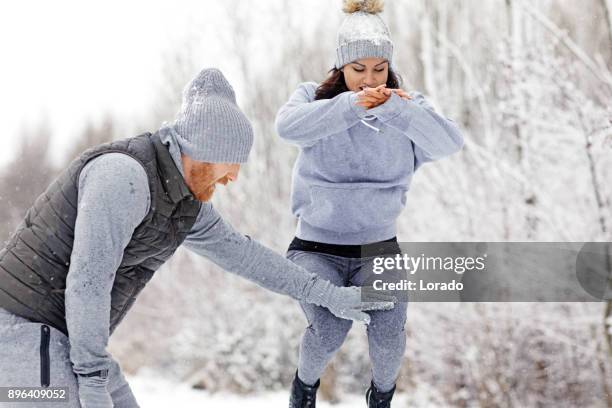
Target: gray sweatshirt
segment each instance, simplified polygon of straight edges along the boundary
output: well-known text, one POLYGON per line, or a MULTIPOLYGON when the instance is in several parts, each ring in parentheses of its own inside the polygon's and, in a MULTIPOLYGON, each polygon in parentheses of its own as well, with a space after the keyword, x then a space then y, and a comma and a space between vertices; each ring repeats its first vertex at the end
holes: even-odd
MULTIPOLYGON (((108 153, 90 161, 82 170, 79 180, 78 208, 73 249, 67 280, 65 303, 67 324, 71 348, 70 355, 74 372, 82 374, 109 368, 110 356, 106 350, 109 336, 109 320, 112 288, 116 271, 121 262, 124 249, 130 240, 133 232, 149 211, 150 199, 147 176, 143 167, 134 159, 124 153, 108 153)), ((227 271, 235 273, 273 291, 301 299, 312 288, 317 276, 308 272, 246 236, 239 233, 223 220, 210 203, 204 203, 193 227, 183 244, 189 249, 209 259, 227 271)), ((161 139, 167 144, 177 167, 182 171, 180 154, 175 141, 167 131, 161 139)))
POLYGON ((396 235, 396 222, 406 203, 406 196, 414 173, 424 163, 440 159, 459 151, 463 144, 463 136, 455 122, 437 113, 419 92, 410 92, 412 100, 404 100, 395 93, 383 104, 368 110, 355 104, 357 97, 354 92, 344 92, 331 99, 315 100, 316 82, 301 83, 277 114, 276 125, 279 137, 301 148, 292 173, 292 213, 298 218, 297 236, 301 239, 335 244, 362 244, 389 239, 396 235))

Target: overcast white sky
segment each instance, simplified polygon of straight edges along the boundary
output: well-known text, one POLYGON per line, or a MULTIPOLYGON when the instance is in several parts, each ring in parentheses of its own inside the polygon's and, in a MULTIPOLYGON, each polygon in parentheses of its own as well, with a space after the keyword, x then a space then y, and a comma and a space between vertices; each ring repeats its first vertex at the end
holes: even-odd
MULTIPOLYGON (((55 130, 51 153, 56 160, 61 156, 63 148, 83 125, 86 119, 99 119, 107 112, 115 113, 119 117, 139 117, 150 104, 141 102, 155 96, 160 80, 160 63, 164 55, 174 46, 180 45, 187 32, 213 15, 210 8, 217 2, 204 0, 160 1, 131 0, 127 1, 39 1, 28 0, 0 3, 0 111, 3 127, 1 134, 0 165, 6 163, 17 146, 16 138, 21 127, 33 127, 45 118, 55 130)), ((212 39, 202 46, 212 55, 220 53, 212 39)))
MULTIPOLYGON (((50 155, 57 163, 65 159, 63 154, 71 140, 75 138, 88 120, 100 121, 108 112, 121 123, 130 123, 130 119, 144 117, 163 84, 162 61, 178 47, 183 47, 187 38, 198 38, 197 55, 191 57, 198 67, 215 66, 221 68, 240 96, 240 83, 232 49, 222 48, 227 43, 219 40, 233 34, 229 17, 241 11, 229 8, 226 0, 131 0, 127 1, 22 0, 0 3, 0 117, 2 124, 0 155, 0 167, 12 157, 18 144, 21 128, 34 128, 44 120, 54 129, 50 155)), ((265 37, 271 35, 277 36, 270 27, 275 26, 279 13, 287 12, 287 3, 281 0, 260 2, 240 0, 239 4, 247 22, 257 28, 257 43, 250 45, 249 66, 264 66, 274 49, 265 37)), ((341 0, 307 0, 292 8, 301 28, 292 35, 310 35, 311 21, 331 6, 340 16, 341 0)), ((330 47, 330 64, 334 58, 330 47)), ((275 47, 279 39, 275 37, 275 47)))

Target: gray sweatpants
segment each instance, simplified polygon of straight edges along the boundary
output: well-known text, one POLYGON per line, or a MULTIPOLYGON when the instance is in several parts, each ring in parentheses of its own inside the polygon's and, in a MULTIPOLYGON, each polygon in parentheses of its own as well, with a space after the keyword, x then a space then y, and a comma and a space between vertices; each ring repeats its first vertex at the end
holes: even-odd
MULTIPOLYGON (((0 308, 0 387, 41 387, 41 374, 46 377, 43 360, 48 353, 41 353, 41 342, 46 350, 45 337, 47 333, 43 334, 41 323, 35 323, 20 317, 0 308)), ((42 407, 53 407, 80 408, 76 376, 73 372, 69 356, 69 340, 62 332, 50 326, 49 326, 48 339, 49 387, 68 387, 68 402, 34 402, 30 403, 18 402, 12 403, 0 402, 0 407, 29 408, 42 407)), ((138 408, 138 405, 124 376, 117 362, 113 360, 112 364, 109 370, 109 381, 107 388, 111 395, 115 408, 138 408)))
MULTIPOLYGON (((405 326, 407 314, 407 302, 399 302, 392 310, 368 312, 371 318, 367 331, 373 381, 379 391, 385 392, 393 388, 401 366, 406 344, 405 326)), ((309 324, 302 339, 299 353, 298 376, 306 384, 313 385, 319 379, 328 363, 343 343, 352 325, 352 321, 336 317, 326 308, 307 303, 300 302, 309 324)), ((287 251, 288 259, 338 286, 362 286, 369 277, 362 267, 369 259, 348 258, 321 253, 295 250, 287 251)))

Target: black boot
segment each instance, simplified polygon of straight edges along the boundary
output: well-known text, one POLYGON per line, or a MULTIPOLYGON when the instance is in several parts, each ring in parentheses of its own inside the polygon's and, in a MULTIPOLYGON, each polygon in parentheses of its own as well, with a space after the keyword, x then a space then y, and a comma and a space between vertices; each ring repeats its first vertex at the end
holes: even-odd
POLYGON ((396 388, 395 386, 389 391, 383 393, 377 390, 375 386, 372 381, 370 388, 366 391, 366 401, 368 405, 368 408, 391 408, 391 401, 396 388))
POLYGON ((314 386, 310 386, 302 382, 299 378, 296 371, 296 374, 292 386, 290 400, 289 404, 289 408, 316 408, 316 396, 317 390, 320 384, 320 380, 317 380, 314 386))

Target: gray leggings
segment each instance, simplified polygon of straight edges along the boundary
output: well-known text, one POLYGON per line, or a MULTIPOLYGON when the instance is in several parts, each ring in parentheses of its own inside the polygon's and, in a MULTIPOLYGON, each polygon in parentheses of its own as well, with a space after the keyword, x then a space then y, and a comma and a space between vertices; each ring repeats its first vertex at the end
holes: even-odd
MULTIPOLYGON (((42 324, 29 321, 0 308, 0 387, 41 387, 41 341, 42 337, 41 328, 42 324)), ((49 326, 49 387, 68 387, 68 402, 23 403, 0 403, 1 407, 30 408, 43 406, 50 407, 80 408, 76 378, 69 357, 69 340, 61 331, 49 326)), ((109 381, 107 388, 111 395, 115 408, 139 408, 127 382, 124 377, 117 362, 113 360, 109 372, 109 381)))
MULTIPOLYGON (((406 344, 405 326, 407 311, 407 302, 399 302, 392 310, 367 312, 371 315, 371 322, 367 328, 368 341, 373 381, 379 391, 385 392, 393 388, 401 366, 406 344)), ((343 343, 352 325, 352 321, 336 317, 328 309, 307 303, 300 302, 309 324, 302 339, 299 353, 298 376, 306 384, 313 385, 319 379, 328 363, 343 343)), ((290 250, 287 254, 288 259, 338 286, 361 286, 368 277, 366 273, 361 272, 363 265, 369 260, 358 258, 347 258, 328 254, 295 250, 290 250)))

